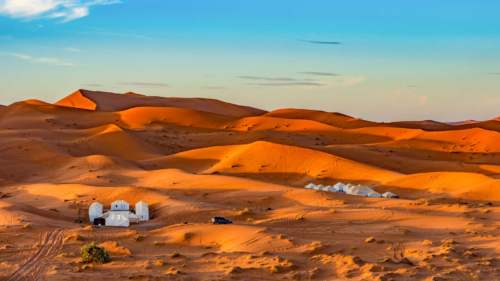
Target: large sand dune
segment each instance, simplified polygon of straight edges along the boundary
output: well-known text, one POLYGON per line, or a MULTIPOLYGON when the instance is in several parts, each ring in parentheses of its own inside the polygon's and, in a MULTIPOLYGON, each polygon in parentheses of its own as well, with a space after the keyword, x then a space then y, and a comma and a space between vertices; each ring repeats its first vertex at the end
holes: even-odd
POLYGON ((375 125, 377 123, 355 118, 350 116, 339 113, 332 113, 320 111, 300 109, 280 109, 267 113, 266 116, 270 116, 283 118, 290 119, 303 119, 312 120, 327 124, 333 126, 343 128, 356 128, 367 127, 375 125))
POLYGON ((338 113, 298 109, 279 109, 271 112, 210 99, 150 97, 132 93, 120 94, 79 90, 54 104, 36 100, 28 100, 0 107, 0 280, 16 280, 28 276, 35 280, 132 280, 500 280, 500 130, 500 120, 446 123, 431 121, 373 122, 338 113), (117 198, 133 203, 142 199, 151 205, 152 220, 126 229, 88 227, 85 208, 96 200, 108 205, 117 198), (371 185, 378 192, 391 191, 400 195, 400 199, 368 198, 303 189, 308 182, 333 186, 338 181, 371 185), (110 250, 113 262, 85 267, 78 262, 79 246, 94 240, 110 250), (213 216, 223 216, 234 220, 234 225, 211 225, 208 220, 213 216))
POLYGON ((232 116, 245 116, 263 114, 265 111, 245 106, 241 106, 212 99, 198 98, 187 99, 185 98, 175 98, 153 97, 145 96, 134 93, 128 93, 118 96, 112 93, 83 90, 78 90, 69 96, 62 99, 56 103, 56 105, 95 111, 117 111, 142 106, 160 106, 186 108, 232 116))

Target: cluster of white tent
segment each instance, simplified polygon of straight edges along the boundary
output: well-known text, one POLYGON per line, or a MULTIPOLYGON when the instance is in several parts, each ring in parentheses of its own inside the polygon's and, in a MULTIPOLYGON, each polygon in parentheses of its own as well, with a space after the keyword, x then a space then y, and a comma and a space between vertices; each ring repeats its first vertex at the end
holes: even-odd
POLYGON ((111 208, 108 212, 103 212, 103 204, 96 202, 92 203, 89 207, 89 221, 92 223, 97 224, 95 221, 104 220, 106 226, 128 227, 132 223, 138 223, 141 221, 149 221, 149 208, 147 203, 140 201, 135 204, 135 212, 131 212, 130 209, 129 203, 123 200, 118 200, 111 203, 111 208))
POLYGON ((320 191, 333 192, 340 192, 345 193, 351 195, 368 197, 375 198, 399 198, 398 195, 391 192, 386 192, 382 194, 377 192, 370 187, 365 185, 345 183, 339 182, 332 186, 328 185, 320 185, 322 184, 317 185, 313 183, 310 183, 305 186, 306 189, 311 189, 320 191))

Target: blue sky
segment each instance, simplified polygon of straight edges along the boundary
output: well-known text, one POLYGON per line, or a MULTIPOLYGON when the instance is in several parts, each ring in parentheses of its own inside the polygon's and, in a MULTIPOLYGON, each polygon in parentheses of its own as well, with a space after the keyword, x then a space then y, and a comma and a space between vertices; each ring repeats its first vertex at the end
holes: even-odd
POLYGON ((134 91, 150 95, 210 97, 270 109, 289 107, 312 108, 340 112, 374 120, 430 119, 447 121, 467 119, 485 119, 500 115, 500 4, 494 0, 467 1, 463 0, 419 1, 384 0, 380 1, 289 0, 61 0, 0 0, 0 104, 6 104, 28 98, 54 101, 79 88, 122 92, 134 91))

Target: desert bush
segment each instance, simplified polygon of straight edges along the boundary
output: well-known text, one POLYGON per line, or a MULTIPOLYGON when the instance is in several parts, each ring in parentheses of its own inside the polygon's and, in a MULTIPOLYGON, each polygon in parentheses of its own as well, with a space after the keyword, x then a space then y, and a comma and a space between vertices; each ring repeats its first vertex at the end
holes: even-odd
POLYGON ((102 247, 97 246, 95 243, 88 243, 81 247, 81 256, 82 262, 87 263, 106 263, 110 261, 111 260, 106 250, 102 247))

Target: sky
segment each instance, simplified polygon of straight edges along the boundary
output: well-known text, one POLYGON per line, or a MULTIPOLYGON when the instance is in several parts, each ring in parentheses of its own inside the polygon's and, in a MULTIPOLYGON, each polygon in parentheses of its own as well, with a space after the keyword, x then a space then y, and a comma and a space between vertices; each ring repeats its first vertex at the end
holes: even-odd
POLYGON ((0 104, 8 105, 16 101, 33 98, 54 102, 80 88, 116 92, 132 91, 149 95, 187 97, 208 97, 270 110, 280 108, 306 108, 345 113, 361 118, 380 121, 432 119, 442 121, 454 121, 470 119, 482 120, 500 116, 500 0, 421 0, 417 1, 387 0, 148 0, 0 0, 0 104))

